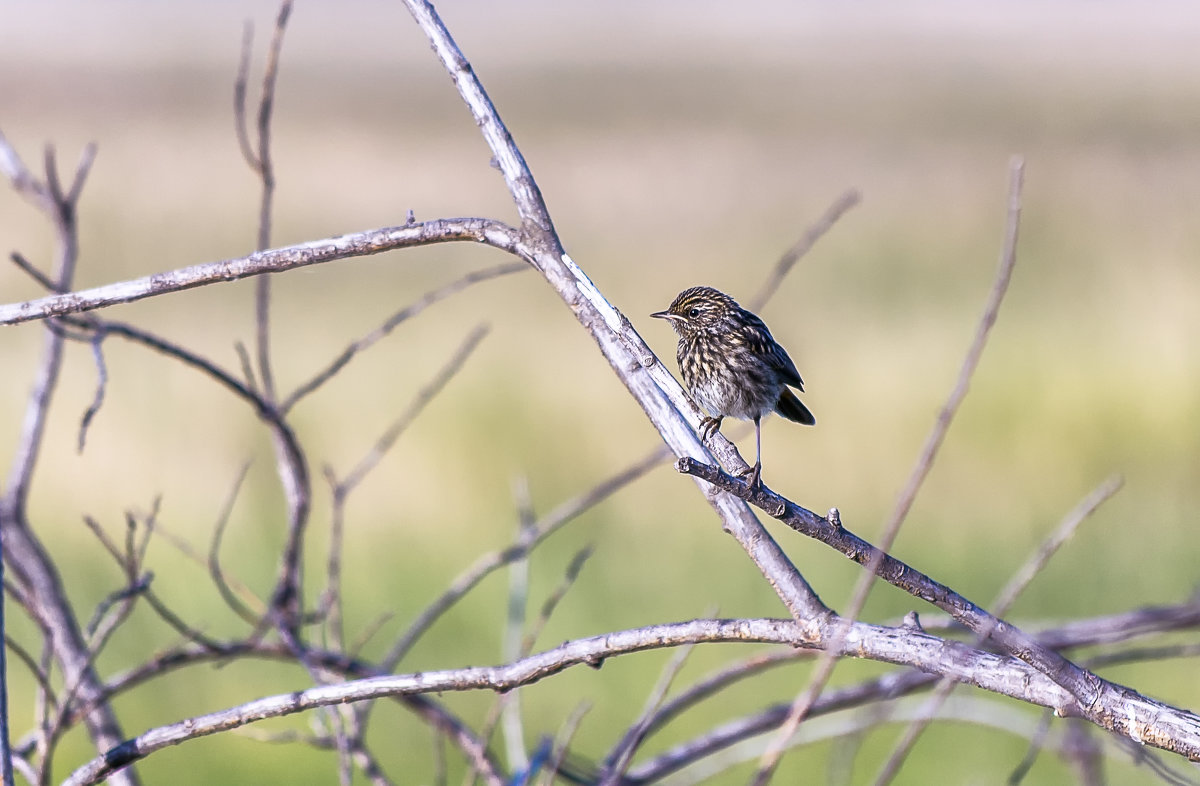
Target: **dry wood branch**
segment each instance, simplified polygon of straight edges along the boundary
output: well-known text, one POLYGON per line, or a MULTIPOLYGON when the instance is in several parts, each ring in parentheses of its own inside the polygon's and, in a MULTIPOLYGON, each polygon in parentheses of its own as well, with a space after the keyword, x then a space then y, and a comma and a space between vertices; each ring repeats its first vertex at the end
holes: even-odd
MULTIPOLYGON (((1066 659, 1061 654, 1010 624, 995 617, 962 596, 849 532, 763 487, 752 490, 745 483, 712 466, 699 464, 688 457, 677 461, 679 471, 705 479, 722 490, 740 496, 792 528, 827 545, 864 566, 878 559, 877 575, 889 583, 941 608, 974 633, 987 632, 988 638, 1012 656, 1028 664, 1063 688, 1069 698, 1060 704, 1047 705, 1063 716, 1080 716, 1131 739, 1195 759, 1200 759, 1200 716, 1144 697, 1128 688, 1103 679, 1066 659)), ((821 636, 831 635, 827 625, 821 636)))
MULTIPOLYGON (((1010 165, 1009 201, 1005 227, 1005 241, 997 273, 972 343, 966 354, 956 381, 927 438, 906 485, 899 497, 880 537, 880 545, 856 583, 849 603, 841 616, 844 621, 858 619, 874 584, 880 558, 890 550, 922 486, 932 467, 952 421, 965 397, 1006 293, 1016 261, 1016 247, 1020 216, 1023 161, 1017 157, 1010 165)), ((835 644, 822 657, 815 669, 808 685, 796 698, 790 716, 764 754, 754 781, 755 786, 766 786, 789 740, 832 675, 835 664, 832 653, 841 648, 835 644)))
POLYGON ((644 741, 656 714, 661 706, 672 683, 696 645, 692 644, 681 647, 670 660, 664 669, 648 698, 642 713, 626 732, 607 757, 599 782, 599 786, 613 786, 618 783, 626 771, 636 750, 644 741))
MULTIPOLYGON (((344 702, 435 692, 484 689, 505 691, 551 676, 573 665, 598 664, 613 656, 700 641, 738 641, 786 643, 805 647, 803 632, 794 622, 777 620, 696 620, 691 622, 655 626, 577 640, 504 666, 472 668, 383 677, 315 687, 307 690, 263 699, 154 730, 126 742, 81 768, 66 782, 70 784, 92 783, 160 748, 260 720, 344 702)), ((887 659, 898 658, 909 664, 935 668, 949 660, 955 670, 965 670, 977 657, 985 665, 972 676, 996 688, 1004 681, 1023 696, 1028 691, 1048 690, 1065 697, 1058 688, 1022 664, 925 636, 925 647, 900 646, 895 631, 859 624, 855 627, 864 635, 849 642, 856 653, 875 652, 887 659)))
POLYGON ((19 252, 13 251, 10 255, 11 261, 20 269, 36 281, 41 286, 49 292, 55 292, 59 291, 54 283, 39 269, 30 262, 19 252))
MULTIPOLYGON (((1094 490, 1071 511, 1031 557, 1013 576, 992 605, 993 615, 998 618, 1006 615, 1021 593, 1044 568, 1048 561, 1084 521, 1119 490, 1123 482, 1119 477, 1110 479, 1094 490)), ((936 715, 957 684, 943 677, 915 720, 909 724, 876 779, 877 786, 889 783, 897 776, 908 754, 924 730, 936 715)), ((986 631, 976 634, 975 645, 979 646, 987 638, 986 631)))
MULTIPOLYGON (((606 659, 636 652, 695 643, 746 642, 785 644, 807 648, 824 644, 807 638, 807 628, 792 620, 746 619, 738 620, 699 620, 620 631, 572 641, 506 665, 379 677, 311 688, 303 691, 266 698, 147 732, 81 767, 66 783, 73 784, 94 783, 104 776, 163 747, 261 720, 339 703, 452 691, 489 690, 504 692, 552 676, 573 665, 601 665, 606 659)), ((842 655, 864 657, 955 677, 991 692, 1050 707, 1070 707, 1073 698, 1061 687, 1023 662, 902 628, 888 628, 854 622, 842 655)), ((1149 733, 1162 726, 1181 747, 1200 737, 1200 719, 1128 692, 1123 706, 1149 733), (1142 721, 1157 712, 1155 722, 1142 721)), ((338 655, 309 651, 315 663, 329 662, 331 668, 350 668, 338 655)), ((290 651, 284 646, 275 652, 285 655, 290 651)), ((1147 738, 1145 742, 1152 745, 1161 738, 1147 738)))
POLYGON ((0 325, 17 323, 76 313, 202 286, 342 259, 371 255, 394 249, 457 241, 473 241, 525 257, 525 249, 517 231, 501 222, 476 218, 446 219, 372 230, 258 252, 242 257, 190 266, 129 281, 12 304, 0 306, 0 325))
MULTIPOLYGON (((0 528, 4 564, 11 568, 29 603, 26 608, 36 607, 39 618, 45 623, 47 653, 52 651, 68 684, 78 686, 79 694, 91 707, 83 719, 92 740, 99 749, 109 748, 124 736, 112 707, 91 701, 101 692, 101 682, 94 670, 88 648, 54 562, 29 524, 27 509, 28 495, 44 437, 50 404, 57 386, 62 365, 64 338, 53 330, 46 330, 42 354, 27 407, 4 497, 0 501, 0 528)), ((45 181, 35 179, 6 139, 0 134, 0 169, 14 187, 43 211, 55 230, 55 263, 50 282, 55 292, 69 291, 78 262, 79 244, 76 219, 78 202, 97 151, 93 144, 85 148, 68 190, 63 190, 52 147, 45 150, 45 181)), ((0 772, 7 783, 13 782, 12 762, 7 713, 0 713, 0 772)), ((0 698, 7 704, 6 663, 0 650, 0 698)), ((129 771, 116 778, 117 786, 138 783, 135 775, 129 771)))
MULTIPOLYGON (((1073 622, 1065 626, 1038 632, 1038 638, 1060 648, 1087 646, 1121 640, 1120 629, 1135 637, 1200 626, 1200 605, 1193 601, 1172 606, 1137 611, 1073 622)), ((158 676, 189 665, 222 661, 247 655, 289 660, 295 656, 282 644, 248 640, 237 644, 191 645, 159 654, 150 662, 111 679, 105 688, 105 696, 117 695, 158 676)), ((787 703, 687 743, 631 771, 629 778, 648 783, 696 760, 712 754, 726 746, 777 727, 787 713, 787 703)), ((887 699, 933 684, 937 675, 918 671, 904 671, 859 685, 827 693, 814 705, 814 715, 887 699)), ((426 697, 415 695, 399 699, 431 722, 433 717, 484 774, 499 772, 488 757, 482 741, 426 697)), ((328 670, 350 676, 378 676, 386 673, 337 652, 308 651, 309 660, 328 670)), ((991 655, 978 668, 991 678, 1014 665, 1029 674, 1028 668, 1014 661, 998 661, 991 655)), ((1129 659, 1167 657, 1178 653, 1172 648, 1129 649, 1129 659)), ((1023 678, 1017 673, 979 687, 1018 686, 1023 678)), ((785 620, 765 621, 746 620, 748 626, 772 621, 783 626, 785 640, 791 623, 785 620)), ((963 646, 950 642, 951 652, 963 646)), ((861 631, 870 632, 877 629, 861 626, 861 631)), ((78 708, 72 707, 72 719, 78 714, 78 708)), ((1029 700, 1027 695, 1019 694, 1014 697, 1029 700)))
MULTIPOLYGON (((690 456, 704 461, 711 456, 683 414, 698 422, 700 415, 678 384, 621 313, 601 293, 563 249, 534 178, 473 69, 427 0, 404 0, 454 82, 494 156, 519 213, 528 254, 524 255, 544 277, 598 344, 608 363, 677 456, 690 456)), ((730 495, 718 494, 708 498, 726 528, 742 545, 796 619, 811 621, 825 616, 829 611, 746 505, 730 495)), ((729 442, 719 439, 714 449, 726 461, 743 463, 729 442)))

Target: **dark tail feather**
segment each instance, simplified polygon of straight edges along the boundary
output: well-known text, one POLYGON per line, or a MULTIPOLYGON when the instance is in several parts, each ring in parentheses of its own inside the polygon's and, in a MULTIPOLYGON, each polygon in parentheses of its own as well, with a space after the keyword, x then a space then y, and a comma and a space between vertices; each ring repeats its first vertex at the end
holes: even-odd
POLYGON ((814 416, 811 412, 796 396, 790 389, 784 388, 777 405, 776 410, 779 414, 788 419, 806 425, 815 425, 816 421, 814 416))

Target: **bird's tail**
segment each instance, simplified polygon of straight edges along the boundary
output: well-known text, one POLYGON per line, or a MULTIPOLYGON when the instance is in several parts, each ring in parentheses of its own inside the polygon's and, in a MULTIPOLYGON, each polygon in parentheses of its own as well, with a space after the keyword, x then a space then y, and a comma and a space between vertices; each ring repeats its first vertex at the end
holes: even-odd
POLYGON ((806 425, 816 425, 815 417, 810 411, 789 388, 784 388, 776 407, 776 411, 785 418, 806 425))

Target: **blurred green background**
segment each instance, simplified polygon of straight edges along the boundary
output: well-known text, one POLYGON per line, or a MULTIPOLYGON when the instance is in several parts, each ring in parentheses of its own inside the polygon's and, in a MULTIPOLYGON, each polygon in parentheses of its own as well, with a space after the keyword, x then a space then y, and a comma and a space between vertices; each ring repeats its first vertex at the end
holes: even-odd
MULTIPOLYGON (((816 430, 772 419, 764 427, 764 475, 770 485, 818 512, 837 505, 848 528, 874 539, 954 378, 986 296, 1001 248, 1009 155, 1024 154, 1027 171, 1018 269, 991 343, 941 456, 894 550, 895 554, 985 604, 1070 507, 1112 472, 1124 473, 1127 487, 1089 522, 1024 595, 1011 617, 1028 625, 1182 600, 1195 589, 1194 522, 1200 499, 1199 227, 1200 9, 1187 4, 1100 3, 715 3, 444 0, 438 7, 499 108, 538 179, 568 251, 665 359, 673 355, 674 335, 645 316, 697 282, 749 299, 785 249, 848 187, 864 198, 802 262, 762 313, 806 377, 816 430)), ((581 328, 533 272, 485 282, 409 322, 294 413, 315 474, 309 597, 319 588, 330 513, 324 465, 344 475, 477 323, 493 328, 478 351, 350 501, 346 561, 350 638, 384 612, 395 615, 364 652, 374 656, 467 564, 515 535, 514 481, 525 476, 541 513, 644 455, 658 439, 581 328)), ((276 3, 8 2, 0 32, 0 128, 32 166, 49 140, 67 169, 88 140, 100 148, 82 203, 80 288, 247 253, 254 245, 258 190, 233 137, 232 86, 245 18, 257 25, 255 86, 276 3)), ((300 3, 285 42, 274 129, 278 185, 274 245, 421 219, 475 214, 515 221, 510 200, 467 111, 399 2, 300 3)), ((161 524, 203 550, 239 466, 255 459, 226 536, 226 567, 261 594, 273 580, 284 518, 266 433, 246 408, 188 369, 111 339, 107 399, 81 456, 74 449, 79 418, 93 397, 96 373, 88 348, 72 345, 33 493, 32 513, 84 615, 122 580, 81 523, 87 513, 119 535, 125 510, 145 511, 161 495, 161 524)), ((719 526, 691 482, 664 466, 572 524, 535 554, 530 607, 557 584, 572 553, 589 543, 597 549, 539 643, 703 615, 784 615, 771 589, 719 526)), ((494 251, 454 244, 325 265, 275 277, 276 379, 288 390, 397 308, 468 271, 506 261, 494 251)), ((583 697, 595 703, 577 736, 580 755, 601 756, 636 716, 670 652, 616 659, 597 672, 577 669, 522 692, 529 734, 552 733, 583 697)), ((148 783, 332 782, 335 758, 297 746, 271 746, 235 732, 161 752, 140 766, 148 783)), ((248 663, 163 678, 117 701, 126 733, 309 684, 301 670, 248 663)), ((235 341, 252 339, 252 282, 237 282, 111 309, 107 315, 154 329, 236 370, 235 341)), ((940 724, 920 742, 900 782, 997 783, 1021 760, 1026 741, 972 726, 940 724)), ((405 671, 498 661, 507 578, 499 573, 446 617, 400 667, 405 671)), ((208 633, 239 635, 201 569, 159 539, 149 554, 157 591, 208 633)), ((0 454, 11 457, 43 333, 33 325, 0 329, 0 454)), ((656 752, 734 715, 792 695, 807 682, 805 667, 783 670, 696 711, 648 742, 656 752)), ((430 733, 401 709, 381 707, 371 741, 402 784, 433 778, 430 733)), ((833 552, 770 526, 825 601, 842 608, 858 570, 833 552)), ((47 266, 53 245, 47 221, 11 192, 0 189, 0 246, 47 266)), ((1194 664, 1168 662, 1105 672, 1150 695, 1184 707, 1200 705, 1194 664)), ((143 608, 99 660, 106 675, 177 640, 143 608)), ((777 782, 822 781, 843 750, 825 743, 788 756, 777 782)), ((899 732, 892 726, 867 738, 850 781, 870 779, 899 732)), ((905 594, 880 586, 864 617, 883 622, 920 606, 905 594)), ((14 665, 13 724, 19 734, 33 718, 33 684, 14 665)), ((679 685, 750 649, 708 647, 692 655, 679 685)), ((15 266, 0 267, 4 303, 42 294, 15 266)), ((1070 770, 1046 753, 1025 782, 1061 783, 1070 770)), ((481 720, 491 695, 444 697, 470 723, 481 720)), ((59 778, 92 753, 76 732, 56 764, 59 778)), ((1150 780, 1119 753, 1107 762, 1115 783, 1150 780)), ((882 671, 878 664, 841 664, 839 684, 882 671)), ((304 717, 260 725, 258 732, 308 728, 304 717)), ((718 782, 744 783, 745 765, 718 782)))

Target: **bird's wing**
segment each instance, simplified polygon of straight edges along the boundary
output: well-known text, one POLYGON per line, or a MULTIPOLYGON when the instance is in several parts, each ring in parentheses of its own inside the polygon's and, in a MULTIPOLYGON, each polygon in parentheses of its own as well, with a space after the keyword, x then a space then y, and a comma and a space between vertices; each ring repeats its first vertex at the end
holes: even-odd
POLYGON ((782 382, 803 392, 803 381, 794 363, 783 347, 774 340, 769 330, 760 318, 748 311, 744 311, 745 329, 746 340, 752 350, 761 356, 767 358, 768 363, 780 373, 782 382))

